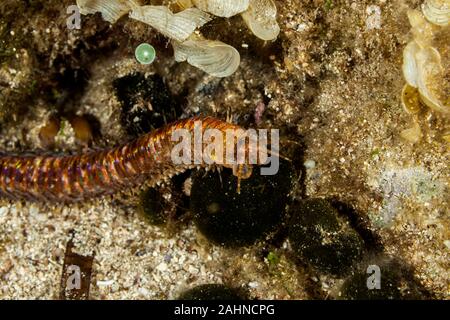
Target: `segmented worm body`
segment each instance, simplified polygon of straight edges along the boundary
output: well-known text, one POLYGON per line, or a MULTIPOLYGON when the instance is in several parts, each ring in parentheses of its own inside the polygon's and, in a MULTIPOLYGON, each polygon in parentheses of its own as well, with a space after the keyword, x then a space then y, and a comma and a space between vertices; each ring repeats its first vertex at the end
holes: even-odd
POLYGON ((110 149, 75 155, 51 156, 0 156, 0 196, 12 199, 20 199, 40 201, 74 202, 109 194, 138 185, 150 180, 150 184, 154 184, 176 174, 184 171, 193 166, 188 164, 175 165, 171 159, 171 151, 176 143, 172 139, 172 133, 177 129, 186 129, 192 132, 196 121, 201 121, 203 131, 207 129, 217 129, 223 132, 228 129, 239 129, 239 126, 210 117, 195 117, 188 119, 180 120, 145 135, 129 143, 110 149))

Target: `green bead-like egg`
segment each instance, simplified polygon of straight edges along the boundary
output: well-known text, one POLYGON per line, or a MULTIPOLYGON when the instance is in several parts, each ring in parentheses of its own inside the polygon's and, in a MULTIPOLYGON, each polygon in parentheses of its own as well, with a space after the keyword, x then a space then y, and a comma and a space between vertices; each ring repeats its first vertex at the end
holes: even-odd
POLYGON ((155 60, 156 54, 154 47, 147 43, 142 43, 136 48, 135 52, 135 56, 139 63, 144 64, 150 64, 155 60))

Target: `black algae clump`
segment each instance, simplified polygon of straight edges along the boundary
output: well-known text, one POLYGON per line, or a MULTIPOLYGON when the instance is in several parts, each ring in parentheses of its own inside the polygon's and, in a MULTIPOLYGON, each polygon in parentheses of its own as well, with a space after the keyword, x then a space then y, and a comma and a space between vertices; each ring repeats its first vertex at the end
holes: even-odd
POLYGON ((214 243, 230 247, 234 247, 250 245, 256 241, 264 238, 269 232, 273 231, 282 223, 285 216, 285 208, 292 185, 294 171, 289 163, 285 161, 280 161, 280 167, 277 174, 264 176, 260 174, 260 168, 254 166, 251 178, 241 180, 240 195, 237 191, 237 179, 230 170, 226 169, 220 172, 209 172, 199 171, 194 175, 191 193, 191 211, 194 215, 195 223, 204 236, 214 243))
POLYGON ((382 300, 393 299, 397 300, 401 299, 405 300, 410 299, 424 299, 428 294, 414 278, 413 273, 403 265, 396 261, 383 262, 377 261, 373 261, 363 266, 364 268, 345 280, 340 291, 340 298, 352 300, 382 300), (379 276, 379 285, 377 286, 376 278, 374 278, 379 276))
POLYGON ((163 197, 161 193, 157 190, 153 188, 149 188, 141 193, 140 197, 140 201, 139 208, 142 213, 150 224, 160 226, 165 224, 167 220, 167 215, 164 209, 164 205, 166 201, 163 197))
POLYGON ((363 241, 357 232, 350 227, 347 221, 338 215, 337 211, 327 200, 321 199, 310 199, 295 204, 289 208, 292 216, 288 236, 296 256, 301 261, 307 262, 311 266, 320 272, 327 273, 337 276, 341 276, 347 274, 351 269, 355 262, 361 259, 364 245, 363 241))
POLYGON ((176 105, 173 98, 170 93, 163 80, 159 75, 154 75, 146 77, 140 73, 134 73, 114 80, 113 85, 115 89, 117 97, 120 102, 122 107, 121 114, 121 123, 130 135, 137 136, 151 131, 177 119, 182 112, 176 105))
POLYGON ((207 284, 205 285, 201 285, 188 290, 181 294, 178 298, 178 300, 245 300, 247 299, 243 293, 236 289, 228 287, 224 285, 218 284, 207 284))

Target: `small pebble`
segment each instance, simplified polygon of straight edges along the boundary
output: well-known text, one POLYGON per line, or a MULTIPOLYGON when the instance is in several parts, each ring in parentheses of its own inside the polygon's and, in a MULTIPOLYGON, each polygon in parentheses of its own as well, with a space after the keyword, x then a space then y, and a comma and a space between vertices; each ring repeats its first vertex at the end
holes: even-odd
POLYGON ((167 271, 168 267, 166 263, 164 262, 160 263, 156 268, 158 271, 162 272, 167 271))
POLYGON ((2 217, 6 215, 8 211, 8 208, 6 207, 1 207, 0 210, 0 217, 2 217))
POLYGON ((98 280, 97 282, 97 286, 102 287, 104 287, 112 285, 114 282, 114 280, 112 279, 110 280, 98 280))
POLYGON ((315 168, 316 164, 317 163, 313 160, 306 160, 304 163, 305 168, 307 169, 311 169, 315 168))

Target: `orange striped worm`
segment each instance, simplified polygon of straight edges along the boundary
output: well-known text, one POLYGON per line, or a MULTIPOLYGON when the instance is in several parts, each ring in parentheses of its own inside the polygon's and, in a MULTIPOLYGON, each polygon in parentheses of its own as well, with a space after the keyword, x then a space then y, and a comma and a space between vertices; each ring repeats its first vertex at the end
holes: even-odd
MULTIPOLYGON (((99 151, 93 151, 85 154, 54 156, 26 156, 0 155, 0 197, 4 197, 17 200, 70 202, 74 202, 109 194, 148 182, 152 185, 195 166, 191 164, 174 164, 171 159, 171 152, 176 143, 172 139, 172 133, 178 129, 186 129, 192 131, 196 122, 201 121, 203 132, 207 129, 216 129, 222 132, 241 129, 239 126, 210 117, 195 117, 188 119, 180 120, 147 134, 129 143, 110 149, 99 151)), ((230 166, 224 165, 233 168, 233 173, 240 179, 248 178, 251 173, 251 166, 246 164, 230 166)), ((201 162, 201 166, 207 165, 201 162)))

